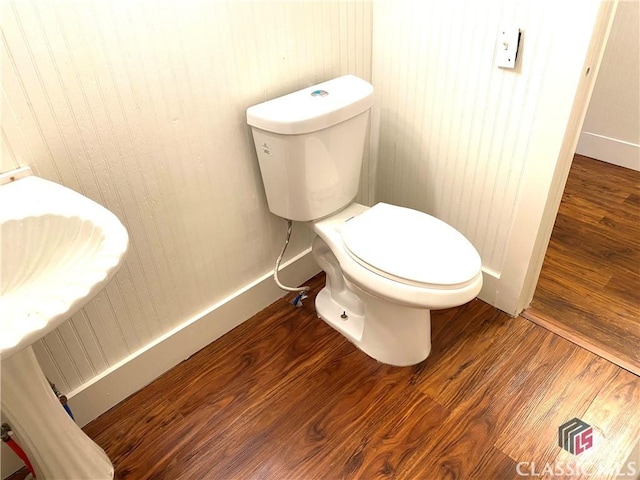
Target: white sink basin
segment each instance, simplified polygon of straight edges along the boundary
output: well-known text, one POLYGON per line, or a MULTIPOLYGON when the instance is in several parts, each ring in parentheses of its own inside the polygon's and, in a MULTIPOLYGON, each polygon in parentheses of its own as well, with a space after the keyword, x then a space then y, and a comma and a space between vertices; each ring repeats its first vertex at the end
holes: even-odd
POLYGON ((3 359, 31 344, 61 324, 89 301, 113 276, 121 264, 128 245, 127 231, 114 214, 100 205, 68 188, 35 176, 27 176, 0 186, 0 351, 3 359))
POLYGON ((14 433, 14 437, 30 459, 38 479, 82 478, 100 480, 113 480, 114 469, 106 453, 77 426, 60 405, 38 363, 31 344, 61 324, 89 301, 113 276, 121 264, 128 246, 128 233, 115 215, 90 199, 58 184, 31 175, 28 167, 0 175, 0 356, 2 367, 0 406, 14 433))

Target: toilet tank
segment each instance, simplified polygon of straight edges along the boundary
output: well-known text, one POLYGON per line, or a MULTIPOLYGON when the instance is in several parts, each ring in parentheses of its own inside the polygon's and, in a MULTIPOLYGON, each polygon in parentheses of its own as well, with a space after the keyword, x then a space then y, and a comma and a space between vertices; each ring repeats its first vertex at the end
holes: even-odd
POLYGON ((357 194, 370 109, 373 103, 373 85, 353 75, 347 75, 247 108, 247 122, 251 127, 269 208, 272 213, 287 219, 299 221, 309 221, 327 216, 351 203, 357 194))

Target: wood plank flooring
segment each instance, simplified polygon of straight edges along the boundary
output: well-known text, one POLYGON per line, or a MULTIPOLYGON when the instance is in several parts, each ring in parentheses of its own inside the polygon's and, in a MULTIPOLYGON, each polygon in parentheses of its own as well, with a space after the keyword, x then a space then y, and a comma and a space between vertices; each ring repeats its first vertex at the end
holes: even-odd
POLYGON ((365 355, 314 315, 313 298, 325 281, 322 274, 312 280, 312 296, 298 309, 281 299, 251 319, 180 364, 85 427, 85 431, 105 449, 115 465, 117 479, 359 479, 382 478, 413 479, 510 479, 541 472, 548 461, 553 469, 572 467, 578 474, 570 478, 615 478, 614 466, 626 460, 640 435, 640 409, 629 407, 640 405, 640 378, 521 317, 512 318, 477 299, 458 308, 433 313, 433 351, 428 359, 413 368, 383 366, 365 355), (557 446, 557 427, 576 416, 593 426, 594 446, 577 457, 557 446))
POLYGON ((585 157, 576 155, 571 169, 538 284, 531 307, 524 316, 640 375, 640 173, 585 157))
MULTIPOLYGON (((573 331, 571 342, 523 318, 511 318, 477 299, 456 309, 432 312, 433 348, 429 359, 412 368, 384 366, 366 356, 315 316, 313 297, 325 282, 322 274, 312 281, 313 293, 302 308, 294 308, 283 298, 87 425, 84 430, 106 450, 116 467, 116 479, 326 479, 510 479, 573 470, 566 478, 614 479, 616 465, 624 465, 640 437, 640 378, 575 344, 578 335, 606 350, 617 352, 629 362, 638 362, 638 259, 638 208, 638 174, 612 179, 606 165, 578 156, 573 167, 533 307, 573 331), (593 427, 594 446, 577 457, 557 446, 557 426, 577 416, 593 427), (593 179, 605 181, 594 187, 593 179)), ((24 478, 24 471, 11 478, 24 478)))

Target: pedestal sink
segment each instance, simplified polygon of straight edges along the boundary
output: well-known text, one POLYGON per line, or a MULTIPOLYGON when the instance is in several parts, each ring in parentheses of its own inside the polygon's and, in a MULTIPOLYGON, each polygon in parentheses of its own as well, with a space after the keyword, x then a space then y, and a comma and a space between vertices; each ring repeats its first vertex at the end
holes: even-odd
POLYGON ((113 465, 103 450, 84 434, 62 407, 54 394, 37 361, 31 345, 70 317, 102 289, 120 267, 128 246, 128 236, 125 228, 109 210, 68 188, 32 175, 27 167, 0 175, 0 360, 2 385, 0 403, 2 411, 11 425, 17 441, 25 451, 33 466, 38 479, 113 479, 113 465))

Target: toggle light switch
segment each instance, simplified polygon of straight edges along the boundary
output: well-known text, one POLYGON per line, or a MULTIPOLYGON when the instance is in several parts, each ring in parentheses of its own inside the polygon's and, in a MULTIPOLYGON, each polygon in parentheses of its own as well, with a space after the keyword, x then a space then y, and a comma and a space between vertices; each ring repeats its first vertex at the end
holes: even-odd
POLYGON ((496 66, 503 68, 507 68, 511 69, 515 68, 521 33, 520 29, 515 27, 510 27, 508 28, 501 28, 498 33, 498 37, 496 49, 496 66))

